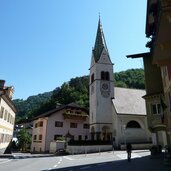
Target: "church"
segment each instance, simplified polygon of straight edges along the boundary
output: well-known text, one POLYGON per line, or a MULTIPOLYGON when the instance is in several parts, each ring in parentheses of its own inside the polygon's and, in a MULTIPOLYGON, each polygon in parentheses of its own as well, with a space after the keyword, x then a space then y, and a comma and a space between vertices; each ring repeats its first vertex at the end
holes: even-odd
POLYGON ((148 148, 151 141, 151 135, 148 129, 147 122, 147 118, 145 105, 145 101, 142 97, 146 94, 145 90, 132 89, 126 88, 115 87, 114 83, 113 64, 110 58, 102 28, 101 20, 99 19, 95 44, 92 53, 90 68, 89 83, 89 109, 81 107, 78 105, 73 103, 65 105, 60 105, 53 109, 38 116, 33 119, 32 143, 31 152, 51 152, 51 143, 64 139, 68 142, 71 140, 82 141, 93 140, 102 141, 107 144, 112 144, 114 148, 119 148, 124 149, 127 142, 132 143, 134 149, 137 148, 148 148))
POLYGON ((94 48, 93 48, 92 52, 90 68, 89 89, 89 100, 90 98, 89 107, 89 117, 91 140, 111 141, 114 147, 118 147, 129 142, 135 144, 141 144, 151 142, 151 135, 148 129, 147 122, 147 117, 146 112, 145 101, 142 97, 146 94, 145 90, 132 89, 115 87, 114 83, 113 64, 110 58, 105 39, 100 18, 99 18, 97 31, 94 48))

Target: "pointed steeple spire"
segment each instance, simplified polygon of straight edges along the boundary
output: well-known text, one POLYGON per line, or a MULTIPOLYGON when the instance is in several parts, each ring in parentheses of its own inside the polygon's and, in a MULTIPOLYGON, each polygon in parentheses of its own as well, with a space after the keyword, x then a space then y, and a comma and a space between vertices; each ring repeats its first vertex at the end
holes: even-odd
POLYGON ((96 63, 99 59, 103 50, 103 48, 107 49, 105 50, 108 51, 107 48, 104 35, 103 32, 102 26, 100 18, 100 15, 99 17, 98 26, 97 31, 95 45, 93 51, 95 61, 96 63))

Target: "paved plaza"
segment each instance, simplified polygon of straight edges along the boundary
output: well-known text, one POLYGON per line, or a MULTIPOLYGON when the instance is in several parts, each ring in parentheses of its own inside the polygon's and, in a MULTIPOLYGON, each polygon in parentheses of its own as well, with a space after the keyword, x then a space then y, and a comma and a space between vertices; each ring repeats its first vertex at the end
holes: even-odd
POLYGON ((170 171, 171 169, 171 165, 169 166, 165 165, 162 156, 151 157, 149 154, 150 154, 149 150, 145 150, 147 151, 133 151, 132 156, 131 162, 128 162, 126 158, 126 152, 124 151, 120 151, 108 152, 100 153, 75 155, 61 156, 57 157, 57 156, 52 157, 52 155, 45 155, 39 154, 33 155, 29 153, 27 154, 23 154, 21 153, 16 155, 2 156, 1 155, 0 162, 0 171, 2 166, 9 162, 10 163, 14 160, 18 160, 19 162, 20 158, 23 161, 22 159, 29 160, 29 158, 34 160, 49 156, 49 160, 52 160, 53 158, 60 159, 59 164, 60 165, 56 164, 56 168, 52 168, 49 170, 56 171, 54 170, 63 171, 75 171, 79 170, 94 171, 105 171, 103 170, 110 171, 162 171, 170 171), (68 165, 70 161, 71 165, 68 165), (92 161, 95 160, 95 162, 92 161))

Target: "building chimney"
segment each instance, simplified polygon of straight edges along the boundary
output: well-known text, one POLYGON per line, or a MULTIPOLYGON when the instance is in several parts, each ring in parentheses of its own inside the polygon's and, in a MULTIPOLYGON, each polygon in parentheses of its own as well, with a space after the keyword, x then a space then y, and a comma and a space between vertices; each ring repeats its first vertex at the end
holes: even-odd
POLYGON ((5 84, 5 80, 0 80, 0 89, 3 89, 5 84))
POLYGON ((12 99, 14 91, 14 87, 12 86, 6 88, 6 93, 10 99, 12 99))

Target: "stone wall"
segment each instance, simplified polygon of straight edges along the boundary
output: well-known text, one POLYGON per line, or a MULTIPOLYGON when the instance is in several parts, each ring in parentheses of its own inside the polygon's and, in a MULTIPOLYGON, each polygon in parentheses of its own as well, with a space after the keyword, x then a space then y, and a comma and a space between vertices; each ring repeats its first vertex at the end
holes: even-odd
POLYGON ((110 145, 99 145, 83 146, 74 146, 68 145, 66 150, 68 150, 66 151, 70 153, 68 154, 83 154, 97 152, 110 151, 112 150, 112 146, 110 145))

